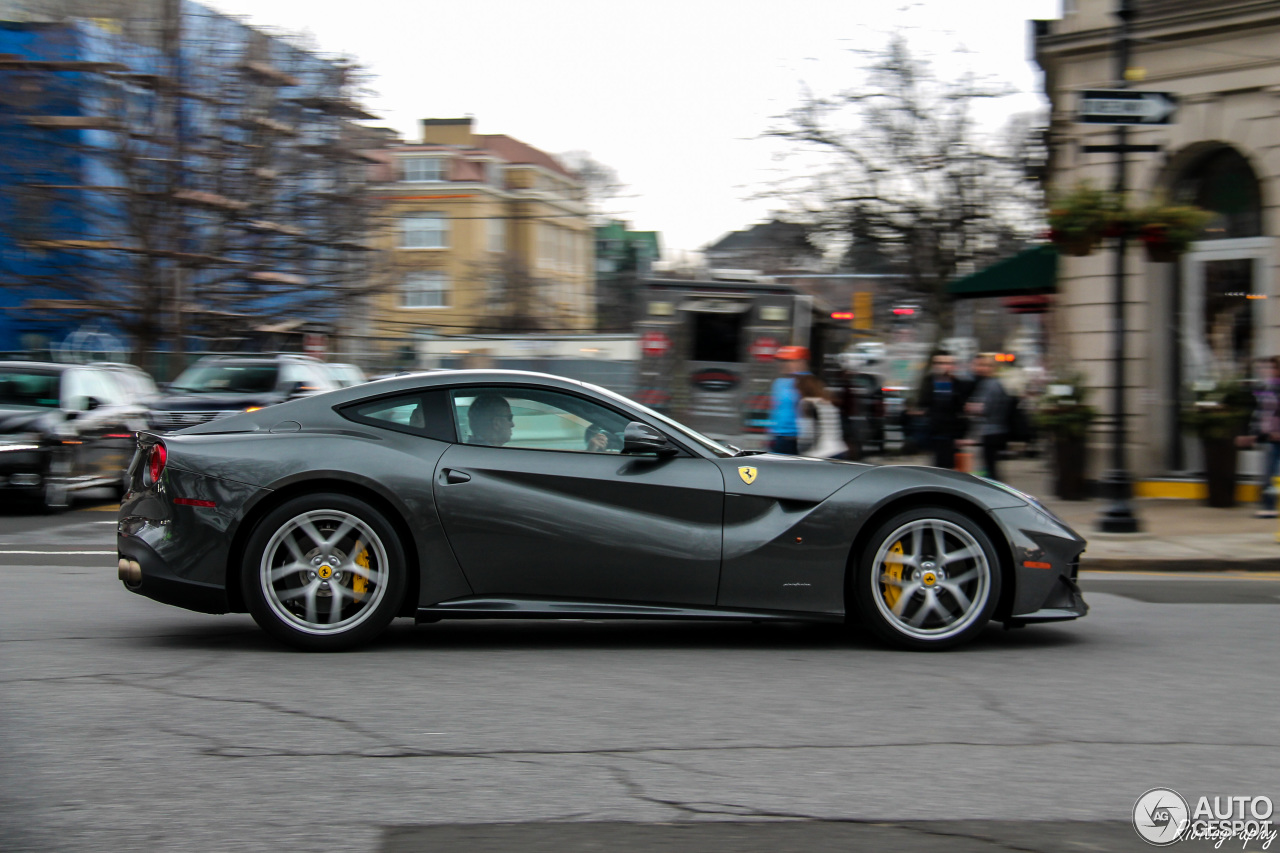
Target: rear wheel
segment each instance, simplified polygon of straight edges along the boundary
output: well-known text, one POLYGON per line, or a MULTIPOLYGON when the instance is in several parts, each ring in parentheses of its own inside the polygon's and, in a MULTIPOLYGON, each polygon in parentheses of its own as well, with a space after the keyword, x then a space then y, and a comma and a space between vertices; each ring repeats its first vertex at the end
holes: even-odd
POLYGON ((70 505, 68 481, 71 471, 71 462, 68 452, 55 450, 51 454, 43 478, 38 500, 39 509, 46 514, 60 513, 70 505))
POLYGON ((873 535, 866 551, 858 557, 853 586, 853 609, 868 628, 880 638, 900 647, 919 650, 949 648, 973 638, 987 624, 1000 596, 1001 578, 997 551, 987 534, 969 517, 944 507, 921 507, 898 514, 881 525, 873 535))
POLYGON ((263 629, 281 641, 308 651, 338 651, 367 642, 383 631, 399 609, 406 588, 406 560, 401 542, 387 519, 364 501, 341 494, 316 494, 292 499, 264 517, 249 540, 242 568, 242 586, 250 614, 263 629))

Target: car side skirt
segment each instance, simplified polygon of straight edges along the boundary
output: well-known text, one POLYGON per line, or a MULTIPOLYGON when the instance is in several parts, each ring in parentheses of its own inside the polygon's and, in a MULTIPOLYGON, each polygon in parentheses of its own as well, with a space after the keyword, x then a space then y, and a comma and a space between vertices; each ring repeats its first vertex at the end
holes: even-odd
POLYGON ((473 619, 516 618, 542 619, 585 618, 717 620, 746 620, 844 622, 844 613, 825 613, 705 607, 691 607, 600 601, 511 598, 486 596, 455 599, 417 609, 417 622, 431 622, 446 618, 469 618, 473 619))

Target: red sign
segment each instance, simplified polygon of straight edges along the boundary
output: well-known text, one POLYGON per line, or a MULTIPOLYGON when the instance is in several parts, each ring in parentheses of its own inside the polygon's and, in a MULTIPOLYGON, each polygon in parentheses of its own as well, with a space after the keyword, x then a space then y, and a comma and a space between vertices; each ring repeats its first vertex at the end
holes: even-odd
POLYGON ((303 335, 303 349, 304 353, 314 356, 323 356, 327 350, 327 339, 325 335, 313 333, 308 333, 303 335))
POLYGON ((671 348, 671 341, 668 336, 661 332, 649 331, 642 335, 640 341, 642 351, 645 356, 652 357, 660 357, 666 354, 671 348))
POLYGON ((750 353, 757 361, 772 361, 779 346, 778 341, 770 337, 758 337, 753 343, 750 348, 750 353))

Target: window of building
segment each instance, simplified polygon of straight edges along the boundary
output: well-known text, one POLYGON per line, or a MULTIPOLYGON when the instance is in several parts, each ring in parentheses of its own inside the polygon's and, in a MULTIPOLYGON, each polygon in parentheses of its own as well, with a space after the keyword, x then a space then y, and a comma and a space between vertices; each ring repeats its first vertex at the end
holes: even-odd
POLYGON ((447 159, 440 157, 427 157, 416 156, 401 158, 403 180, 407 182, 439 182, 447 179, 447 159))
POLYGON ((437 271, 413 272, 406 276, 402 284, 402 307, 411 309, 428 308, 444 308, 449 306, 449 278, 445 273, 437 271))
POLYGON ((401 218, 402 241, 401 246, 408 249, 448 248, 448 217, 440 213, 422 213, 401 218))
POLYGON ((502 253, 506 251, 506 219, 500 216, 496 216, 488 220, 488 251, 495 253, 502 253))

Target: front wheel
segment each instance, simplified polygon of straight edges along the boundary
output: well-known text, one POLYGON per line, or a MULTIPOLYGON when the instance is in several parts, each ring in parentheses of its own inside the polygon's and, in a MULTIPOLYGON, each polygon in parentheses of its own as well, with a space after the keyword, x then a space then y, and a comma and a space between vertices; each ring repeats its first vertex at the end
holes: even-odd
POLYGON ((903 648, 921 650, 949 648, 971 639, 986 626, 1000 597, 1001 577, 998 554, 988 535, 969 517, 944 507, 922 507, 903 512, 882 524, 873 534, 866 550, 858 557, 853 580, 853 611, 877 637, 903 648))
POLYGON ((307 651, 339 651, 370 641, 384 629, 399 610, 406 586, 406 560, 400 539, 384 516, 361 500, 338 494, 317 494, 292 499, 263 517, 249 540, 242 568, 242 586, 250 614, 265 631, 283 642, 307 651))

